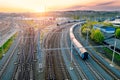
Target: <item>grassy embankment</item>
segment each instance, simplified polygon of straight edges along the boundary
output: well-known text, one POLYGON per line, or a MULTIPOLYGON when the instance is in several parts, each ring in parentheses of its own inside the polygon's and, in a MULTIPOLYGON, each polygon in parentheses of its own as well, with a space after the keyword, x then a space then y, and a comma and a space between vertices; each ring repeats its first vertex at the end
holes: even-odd
POLYGON ((17 35, 17 33, 15 34, 3 44, 4 45, 0 47, 0 60, 3 56, 3 54, 5 54, 9 49, 13 42, 13 40, 17 35), (2 50, 3 48, 3 52, 2 50))
MULTIPOLYGON (((104 48, 104 50, 107 55, 107 57, 112 58, 113 52, 113 51, 107 48, 104 48)), ((116 53, 115 54, 114 58, 118 61, 120 61, 120 55, 116 53)))

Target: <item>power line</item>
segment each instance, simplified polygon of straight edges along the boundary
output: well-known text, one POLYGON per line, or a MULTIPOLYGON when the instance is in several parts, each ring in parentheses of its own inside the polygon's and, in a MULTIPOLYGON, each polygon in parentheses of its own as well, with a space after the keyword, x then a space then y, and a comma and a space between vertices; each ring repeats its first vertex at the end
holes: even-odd
MULTIPOLYGON (((56 50, 64 50, 71 49, 70 47, 66 47, 62 48, 50 48, 40 49, 43 51, 56 50)), ((107 47, 109 46, 107 46, 88 46, 84 47, 77 47, 80 48, 94 48, 92 47, 97 48, 107 47)), ((74 47, 72 47, 72 49, 74 49, 76 48, 74 47)))

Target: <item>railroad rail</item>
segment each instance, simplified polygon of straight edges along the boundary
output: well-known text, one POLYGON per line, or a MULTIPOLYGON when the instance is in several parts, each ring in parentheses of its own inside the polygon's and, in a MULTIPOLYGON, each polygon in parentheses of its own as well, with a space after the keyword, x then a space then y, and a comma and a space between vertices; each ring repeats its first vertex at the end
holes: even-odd
POLYGON ((7 77, 10 79, 11 79, 12 76, 12 74, 9 75, 9 73, 12 73, 12 71, 15 65, 14 65, 14 62, 12 62, 16 60, 15 56, 16 57, 16 54, 17 54, 17 49, 18 49, 18 46, 20 42, 19 34, 17 37, 13 45, 15 45, 14 47, 12 46, 13 47, 13 51, 12 48, 10 50, 9 53, 5 55, 8 55, 8 56, 4 56, 7 57, 6 59, 4 58, 4 61, 2 62, 2 65, 1 65, 2 66, 0 71, 0 79, 6 79, 7 77), (9 67, 11 67, 11 70, 9 70, 9 67), (9 70, 9 72, 7 70, 9 70), (8 77, 8 75, 10 76, 8 77), (10 54, 10 53, 12 53, 10 54), (15 45, 16 44, 16 45, 15 45))
MULTIPOLYGON (((81 67, 78 63, 74 56, 73 57, 73 64, 76 75, 78 75, 78 79, 79 78, 82 80, 88 80, 88 78, 84 72, 81 67)), ((70 47, 68 43, 68 40, 66 40, 70 38, 65 39, 67 38, 64 38, 65 43, 66 47, 70 47)), ((68 57, 69 55, 69 60, 70 58, 70 54, 71 56, 70 49, 71 48, 67 49, 66 49, 69 54, 68 57)), ((67 37, 67 34, 64 36, 67 37)), ((72 49, 74 49, 73 47, 72 49)), ((68 32, 69 32, 69 31, 68 30, 68 32)), ((72 55, 73 55, 73 54, 72 53, 72 55)))
MULTIPOLYGON (((56 54, 56 58, 55 56, 56 60, 56 63, 58 67, 61 74, 62 74, 61 78, 63 79, 61 80, 65 80, 70 79, 70 77, 65 65, 62 57, 61 52, 60 50, 57 50, 57 53, 55 50, 56 54), (59 66, 60 66, 60 67, 59 68, 59 66)), ((59 34, 54 35, 57 37, 55 41, 57 41, 56 45, 55 43, 54 46, 59 48, 60 46, 60 39, 61 35, 59 34), (57 47, 57 45, 58 45, 58 46, 57 47)))
POLYGON ((34 29, 30 27, 31 28, 26 29, 26 31, 23 36, 21 43, 21 49, 19 55, 17 64, 16 68, 16 72, 14 73, 15 75, 14 74, 13 79, 22 80, 31 80, 29 79, 33 80, 34 79, 33 75, 34 77, 33 72, 33 68, 34 64, 33 66, 34 52, 34 29), (24 37, 28 37, 29 38, 24 38, 24 37))
POLYGON ((86 60, 85 63, 88 67, 89 69, 95 77, 96 79, 101 80, 105 80, 105 79, 93 66, 89 63, 90 62, 86 60))
MULTIPOLYGON (((99 57, 94 54, 95 52, 94 53, 91 49, 87 48, 86 48, 90 54, 89 54, 92 59, 102 68, 104 69, 102 70, 105 70, 113 79, 118 80, 119 80, 120 76, 117 76, 120 74, 116 75, 117 74, 113 72, 115 71, 113 71, 109 68, 110 66, 109 67, 105 64, 104 64, 102 60, 98 58, 99 57)), ((83 40, 78 37, 75 38, 78 40, 79 40, 83 42, 85 42, 83 40)), ((74 33, 76 37, 78 35, 78 33, 77 35, 75 31, 74 33)), ((82 43, 82 45, 86 46, 86 45, 82 43)), ((76 28, 76 30, 77 30, 77 29, 76 28)), ((93 45, 93 47, 94 47, 94 46, 93 45)), ((101 45, 101 47, 102 47, 102 46, 101 45)))
MULTIPOLYGON (((61 80, 70 79, 69 73, 67 71, 64 63, 62 58, 60 50, 51 50, 53 51, 48 50, 46 54, 46 75, 45 79, 48 80, 52 80, 50 79, 57 80, 61 80)), ((59 38, 60 34, 50 33, 52 34, 48 34, 47 40, 45 41, 47 45, 46 44, 46 48, 53 48, 60 47, 60 42, 59 41, 60 39, 59 38)))

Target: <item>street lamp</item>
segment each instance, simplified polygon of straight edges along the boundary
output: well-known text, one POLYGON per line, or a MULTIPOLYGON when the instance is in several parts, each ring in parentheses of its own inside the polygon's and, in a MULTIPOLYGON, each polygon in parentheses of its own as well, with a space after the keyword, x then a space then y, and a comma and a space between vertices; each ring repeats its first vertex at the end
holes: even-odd
POLYGON ((116 43, 116 39, 115 37, 114 48, 112 57, 112 61, 110 65, 112 67, 114 67, 113 63, 115 52, 116 43))

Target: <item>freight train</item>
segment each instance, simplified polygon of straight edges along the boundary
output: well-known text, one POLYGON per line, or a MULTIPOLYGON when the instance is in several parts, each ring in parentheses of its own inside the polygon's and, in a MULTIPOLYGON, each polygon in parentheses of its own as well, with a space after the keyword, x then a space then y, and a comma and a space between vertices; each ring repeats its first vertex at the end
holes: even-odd
POLYGON ((72 42, 72 44, 82 59, 84 60, 88 59, 88 53, 84 46, 79 42, 78 41, 75 37, 73 31, 75 27, 79 26, 79 25, 84 23, 85 22, 80 22, 78 23, 73 25, 70 29, 69 33, 71 42, 72 42))

